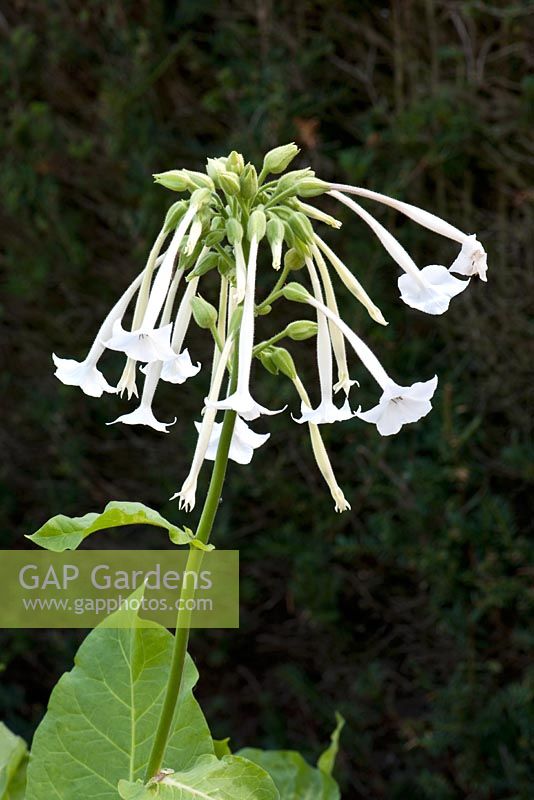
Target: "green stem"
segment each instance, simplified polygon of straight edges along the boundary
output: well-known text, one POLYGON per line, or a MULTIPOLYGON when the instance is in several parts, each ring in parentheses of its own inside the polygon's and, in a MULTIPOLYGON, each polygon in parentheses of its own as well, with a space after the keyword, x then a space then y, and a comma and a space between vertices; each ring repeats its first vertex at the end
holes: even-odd
POLYGON ((284 266, 282 272, 279 277, 275 285, 270 293, 261 303, 256 306, 256 311, 261 309, 270 304, 280 296, 279 291, 285 282, 289 274, 290 269, 284 266))
MULTIPOLYGON (((184 610, 188 605, 187 600, 192 599, 195 593, 194 582, 189 581, 182 588, 180 596, 182 609, 178 613, 173 653, 166 691, 154 740, 146 772, 146 781, 155 776, 161 769, 178 702, 182 681, 190 631, 191 611, 184 610)), ((195 537, 204 544, 208 543, 216 514, 218 509, 227 468, 230 447, 236 416, 235 411, 226 411, 209 487, 195 537)), ((199 572, 204 552, 196 547, 190 547, 186 570, 199 572)))
POLYGON ((287 327, 285 329, 272 337, 271 338, 260 343, 253 348, 253 356, 256 357, 263 350, 267 347, 275 344, 282 339, 287 336, 287 327))

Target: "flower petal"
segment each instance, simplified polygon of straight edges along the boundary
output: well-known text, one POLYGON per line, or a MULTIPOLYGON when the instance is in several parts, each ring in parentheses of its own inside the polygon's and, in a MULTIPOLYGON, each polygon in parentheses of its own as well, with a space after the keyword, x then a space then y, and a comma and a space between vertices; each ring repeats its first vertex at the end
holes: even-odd
POLYGON ((110 349, 125 353, 129 357, 141 362, 164 361, 173 359, 176 355, 170 344, 170 338, 172 330, 172 322, 160 328, 147 330, 139 329, 135 331, 126 331, 122 328, 121 321, 117 320, 113 327, 113 336, 103 344, 110 349))
POLYGON ((171 422, 163 423, 158 421, 155 417, 150 407, 140 405, 137 409, 127 414, 118 417, 116 420, 106 423, 108 426, 120 422, 129 425, 143 425, 148 426, 159 432, 168 433, 167 427, 176 424, 176 418, 171 422))
POLYGON ((487 254, 475 234, 469 236, 462 246, 459 254, 449 269, 450 272, 454 272, 461 275, 470 276, 477 275, 482 281, 487 282, 487 254))
POLYGON ((85 394, 94 397, 101 397, 104 392, 114 393, 117 390, 109 384, 100 370, 98 369, 93 361, 86 360, 81 362, 73 359, 62 359, 52 354, 53 361, 56 367, 55 376, 65 385, 80 387, 85 394))
POLYGON ((402 300, 411 307, 433 315, 443 314, 448 309, 451 298, 463 292, 470 282, 454 278, 446 268, 440 265, 429 265, 421 270, 420 274, 424 282, 420 282, 410 275, 406 274, 399 277, 398 284, 402 300))

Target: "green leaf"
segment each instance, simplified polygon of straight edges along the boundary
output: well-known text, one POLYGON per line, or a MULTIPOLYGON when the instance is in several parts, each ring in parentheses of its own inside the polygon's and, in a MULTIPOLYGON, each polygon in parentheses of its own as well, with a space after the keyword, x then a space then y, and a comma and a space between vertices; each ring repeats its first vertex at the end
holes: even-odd
MULTIPOLYGON (((144 776, 152 742, 159 715, 171 660, 173 637, 165 628, 145 620, 140 627, 136 614, 123 608, 90 633, 78 651, 73 670, 63 675, 52 693, 47 713, 35 734, 28 774, 27 800, 81 800, 117 800, 117 782, 125 778, 133 782, 144 776), (119 629, 111 627, 117 615, 126 616, 132 627, 119 629)), ((213 745, 207 724, 192 692, 199 675, 188 656, 181 689, 177 714, 165 758, 179 770, 191 769, 202 754, 213 754, 213 745)), ((142 586, 132 597, 142 597, 142 586)))
POLYGON ((139 524, 145 524, 166 529, 173 543, 180 545, 187 544, 192 544, 202 549, 209 549, 195 539, 190 529, 181 529, 171 523, 154 510, 141 503, 136 502, 110 501, 102 513, 88 513, 81 517, 69 517, 60 514, 53 517, 35 533, 26 537, 41 547, 56 552, 63 552, 67 550, 75 550, 87 536, 99 530, 128 525, 139 524))
POLYGON ((225 756, 220 760, 213 756, 202 756, 192 769, 163 776, 150 786, 123 780, 119 782, 119 796, 125 800, 152 800, 156 797, 161 800, 280 800, 280 796, 271 778, 261 767, 241 757, 225 756))
POLYGON ((227 755, 232 755, 231 749, 229 745, 230 739, 228 736, 227 738, 220 740, 213 740, 213 745, 215 754, 218 758, 222 758, 227 755))
POLYGON ((331 736, 331 742, 327 749, 322 753, 317 762, 317 768, 327 775, 332 775, 339 749, 340 736, 345 724, 345 719, 336 711, 336 726, 331 736))
POLYGON ((340 793, 337 784, 331 776, 309 765, 298 752, 290 751, 264 751, 259 749, 245 748, 237 754, 263 767, 271 776, 283 800, 340 800, 340 793))
POLYGON ((23 800, 25 791, 27 761, 28 757, 26 744, 24 740, 12 733, 4 724, 0 722, 0 800, 23 800))

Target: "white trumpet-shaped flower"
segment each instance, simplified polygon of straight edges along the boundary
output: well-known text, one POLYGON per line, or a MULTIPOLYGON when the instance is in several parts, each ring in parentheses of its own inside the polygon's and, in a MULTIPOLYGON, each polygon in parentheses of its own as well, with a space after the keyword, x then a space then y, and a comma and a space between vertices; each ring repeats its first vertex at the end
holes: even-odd
POLYGON ((341 201, 338 192, 348 193, 373 200, 393 208, 427 229, 461 244, 462 248, 460 253, 449 269, 467 276, 478 275, 483 281, 487 281, 487 254, 475 234, 467 234, 436 215, 413 205, 374 191, 358 187, 342 184, 331 184, 331 194, 341 201))
POLYGON ((306 302, 320 310, 337 325, 362 362, 382 389, 383 393, 378 405, 367 412, 357 411, 355 415, 367 422, 374 422, 382 435, 388 435, 398 432, 404 424, 416 421, 429 413, 432 407, 430 400, 434 393, 437 385, 437 377, 422 383, 416 383, 409 387, 403 387, 399 385, 389 376, 372 351, 354 331, 340 318, 334 314, 325 306, 309 294, 306 302))
POLYGON ((139 406, 132 412, 119 416, 116 420, 107 423, 108 425, 115 424, 119 422, 129 425, 142 425, 150 427, 159 432, 169 433, 168 427, 176 423, 176 418, 171 422, 164 423, 157 420, 152 409, 152 404, 156 388, 160 377, 161 367, 161 362, 156 362, 149 365, 147 370, 142 394, 139 406))
POLYGON ((229 336, 219 357, 214 357, 214 366, 209 393, 205 401, 205 406, 194 455, 190 470, 180 490, 172 496, 171 500, 178 498, 180 507, 190 512, 194 507, 196 499, 196 491, 199 475, 208 449, 217 412, 214 404, 219 398, 222 383, 233 344, 233 339, 229 336))
POLYGON ((482 281, 487 282, 487 255, 484 249, 474 233, 468 237, 463 243, 459 254, 451 266, 449 271, 466 276, 478 276, 482 281))
POLYGON ((443 313, 448 309, 451 298, 467 288, 468 282, 453 278, 445 267, 437 265, 431 265, 420 270, 405 249, 395 237, 371 215, 357 203, 335 190, 329 193, 338 199, 352 210, 366 222, 376 235, 388 252, 406 274, 399 279, 399 288, 401 292, 401 299, 409 306, 433 315, 438 315, 443 313))
POLYGON ((64 359, 52 354, 53 361, 56 368, 54 375, 65 385, 80 387, 85 394, 94 397, 101 397, 104 392, 115 393, 115 388, 108 383, 102 372, 95 366, 99 358, 89 353, 85 360, 81 362, 73 359, 64 359))
POLYGON ((181 350, 191 319, 192 313, 191 301, 195 295, 199 278, 194 278, 188 284, 177 312, 171 343, 173 354, 171 358, 164 361, 161 372, 161 379, 174 384, 183 384, 188 378, 196 376, 201 368, 201 363, 193 364, 187 349, 181 350))
POLYGON ((376 424, 378 430, 382 437, 398 433, 404 424, 415 422, 428 414, 432 408, 431 400, 436 390, 438 379, 435 375, 430 381, 414 383, 411 387, 403 387, 392 381, 384 387, 384 391, 377 405, 366 412, 357 412, 357 416, 364 421, 376 424))
POLYGON ((197 206, 191 203, 176 229, 175 233, 152 285, 147 305, 140 326, 131 331, 125 331, 122 327, 120 319, 115 322, 111 338, 104 344, 110 349, 123 352, 131 358, 142 362, 163 361, 172 359, 175 355, 170 342, 172 330, 172 323, 156 328, 156 323, 166 299, 171 283, 175 260, 182 241, 197 211, 197 206))
POLYGON ((53 354, 52 358, 56 368, 54 375, 64 384, 74 386, 79 386, 85 394, 94 397, 99 397, 105 392, 116 392, 115 388, 108 383, 101 371, 97 368, 97 364, 106 349, 103 340, 110 335, 114 324, 121 320, 130 302, 141 284, 144 272, 137 276, 110 311, 104 320, 85 359, 80 362, 73 359, 63 359, 53 354))
POLYGON ((420 279, 410 274, 401 275, 397 281, 402 300, 410 307, 435 315, 440 315, 446 311, 452 298, 464 291, 469 281, 461 280, 453 277, 445 267, 440 265, 430 265, 420 270, 419 275, 425 280, 423 285, 420 279))
MULTIPOLYGON (((229 451, 229 458, 237 463, 245 465, 251 462, 255 450, 262 446, 270 437, 270 433, 262 434, 253 431, 238 415, 236 418, 229 451)), ((222 429, 222 423, 214 423, 204 458, 208 460, 214 461, 216 456, 222 429)), ((195 426, 198 432, 201 432, 202 423, 195 421, 195 426)))
MULTIPOLYGON (((317 424, 331 423, 348 419, 353 416, 347 399, 340 409, 333 403, 332 352, 328 320, 317 306, 317 357, 321 397, 319 405, 314 409, 302 401, 301 405, 301 417, 294 420, 300 424, 307 422, 317 424)), ((311 259, 307 258, 306 263, 310 277, 315 298, 319 306, 323 305, 321 287, 317 273, 311 259)))
POLYGON ((138 397, 138 392, 136 382, 136 376, 137 362, 129 357, 127 357, 125 365, 117 386, 116 391, 122 399, 123 394, 126 393, 129 401, 132 396, 138 397))
POLYGON ((247 268, 241 242, 235 242, 234 249, 236 272, 236 280, 235 299, 237 304, 243 302, 245 296, 247 277, 247 268))
POLYGON ((224 399, 214 403, 214 407, 220 410, 234 410, 244 419, 248 421, 253 420, 262 415, 273 415, 279 413, 285 409, 270 410, 257 403, 253 398, 250 392, 250 378, 253 355, 254 337, 254 315, 256 266, 258 247, 257 237, 253 236, 251 242, 247 270, 246 288, 243 306, 243 314, 240 330, 238 360, 238 378, 236 390, 233 394, 224 399))
POLYGON ((161 374, 161 379, 167 382, 175 384, 183 384, 188 378, 196 376, 201 368, 200 363, 194 364, 192 361, 187 348, 174 358, 163 363, 161 374))

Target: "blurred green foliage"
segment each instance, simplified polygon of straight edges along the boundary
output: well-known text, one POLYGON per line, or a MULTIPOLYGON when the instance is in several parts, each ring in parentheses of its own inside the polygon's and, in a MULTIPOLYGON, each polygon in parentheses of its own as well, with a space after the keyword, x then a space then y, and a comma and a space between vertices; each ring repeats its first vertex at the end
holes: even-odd
MULTIPOLYGON (((372 340, 393 375, 410 381, 440 374, 440 387, 433 415, 389 441, 359 422, 326 430, 334 465, 354 511, 337 518, 300 429, 285 418, 270 420, 269 453, 250 469, 233 466, 215 536, 218 545, 241 548, 243 606, 241 631, 195 634, 192 648, 201 672, 200 699, 218 736, 232 735, 234 746, 300 747, 316 756, 337 707, 347 719, 341 762, 345 797, 393 800, 529 800, 534 790, 534 710, 531 494, 528 315, 532 286, 534 72, 528 34, 534 15, 532 2, 465 0, 392 0, 388 2, 333 0, 256 1, 72 0, 67 3, 20 0, 0 8, 1 149, 2 325, 1 547, 24 547, 23 537, 54 513, 78 514, 101 507, 110 499, 139 499, 183 522, 176 506, 162 502, 180 485, 193 450, 193 420, 206 389, 201 379, 162 393, 160 414, 178 412, 179 423, 168 438, 139 429, 104 428, 117 414, 117 398, 93 401, 53 380, 50 353, 79 358, 108 307, 141 264, 171 197, 151 182, 151 173, 179 166, 201 168, 206 158, 237 149, 257 161, 266 148, 295 139, 303 149, 300 160, 328 178, 357 182, 435 211, 467 231, 477 231, 489 252, 490 284, 474 283, 443 318, 428 318, 399 305, 392 263, 356 219, 335 209, 345 224, 335 235, 335 247, 386 311, 391 326, 377 331, 347 296, 340 303, 345 316, 372 340)), ((31 734, 58 674, 69 666, 79 635, 1 634, 1 714, 19 733, 31 734)), ((415 226, 384 212, 380 215, 421 263, 450 263, 455 248, 415 226)), ((293 350, 304 371, 313 369, 313 350, 305 342, 293 350)), ((162 547, 160 539, 138 532, 128 545, 162 547)), ((260 396, 275 392, 270 377, 258 375, 260 396)), ((122 547, 125 539, 113 534, 94 543, 122 547)), ((207 356, 207 344, 199 335, 195 357, 207 356)))

